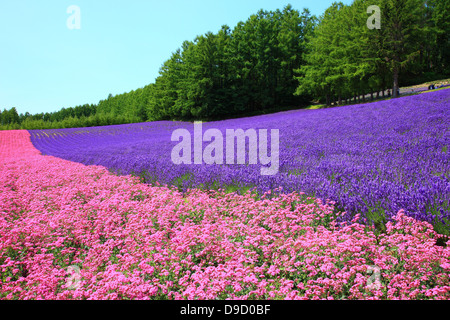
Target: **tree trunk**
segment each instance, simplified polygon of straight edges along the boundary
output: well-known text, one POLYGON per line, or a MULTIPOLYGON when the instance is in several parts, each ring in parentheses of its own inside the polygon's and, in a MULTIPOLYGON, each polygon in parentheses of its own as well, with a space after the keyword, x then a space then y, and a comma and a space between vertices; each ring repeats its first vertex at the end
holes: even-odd
POLYGON ((395 98, 397 98, 399 93, 399 71, 397 67, 395 67, 394 70, 394 79, 393 96, 395 98))

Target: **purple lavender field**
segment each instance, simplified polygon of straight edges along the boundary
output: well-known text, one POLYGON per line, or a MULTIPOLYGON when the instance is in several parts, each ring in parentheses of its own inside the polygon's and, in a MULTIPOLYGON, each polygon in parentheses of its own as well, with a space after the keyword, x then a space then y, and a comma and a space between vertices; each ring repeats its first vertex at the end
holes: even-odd
POLYGON ((283 192, 303 192, 309 196, 336 201, 336 209, 347 211, 346 220, 358 213, 371 221, 388 220, 401 209, 405 209, 410 216, 433 223, 440 232, 448 234, 450 227, 450 89, 367 104, 316 110, 300 110, 203 124, 203 132, 212 127, 225 133, 225 129, 280 129, 279 173, 272 176, 261 176, 260 165, 174 165, 171 160, 171 150, 178 142, 171 142, 171 134, 175 129, 185 128, 193 132, 193 124, 184 122, 156 122, 89 128, 46 130, 30 130, 32 142, 43 154, 91 165, 102 165, 119 174, 133 174, 141 176, 146 182, 173 185, 183 190, 196 187, 234 191, 244 191, 252 188, 260 194, 281 187, 283 192))

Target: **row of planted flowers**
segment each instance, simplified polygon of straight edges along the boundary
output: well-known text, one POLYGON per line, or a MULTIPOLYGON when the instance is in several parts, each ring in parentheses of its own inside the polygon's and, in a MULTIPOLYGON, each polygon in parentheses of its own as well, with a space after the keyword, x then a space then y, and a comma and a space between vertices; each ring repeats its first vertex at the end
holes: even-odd
POLYGON ((151 187, 130 176, 119 177, 98 166, 87 166, 53 157, 39 155, 31 144, 27 131, 0 132, 0 298, 5 299, 450 299, 450 247, 436 244, 438 237, 429 223, 416 221, 399 212, 381 235, 356 222, 336 223, 333 203, 326 203, 298 194, 282 195, 272 199, 256 200, 250 193, 242 195, 192 190, 184 194, 166 187, 151 187))
MULTIPOLYGON (((32 142, 42 153, 89 165, 102 165, 119 174, 133 174, 143 176, 147 181, 179 186, 180 191, 192 188, 243 190, 254 187, 260 195, 282 186, 285 193, 302 192, 316 198, 334 200, 338 208, 348 213, 340 220, 351 221, 357 213, 370 220, 377 221, 389 220, 403 208, 408 216, 432 223, 436 231, 448 234, 450 227, 450 150, 450 89, 366 104, 316 110, 297 110, 251 117, 203 123, 203 132, 212 129, 219 130, 225 138, 227 129, 267 129, 270 138, 272 129, 279 130, 279 172, 275 175, 261 176, 261 163, 244 165, 174 164, 171 159, 172 151, 178 142, 171 140, 171 135, 179 128, 188 130, 193 138, 191 144, 195 138, 194 125, 188 122, 162 121, 91 128, 80 128, 30 131, 32 142)), ((227 150, 226 139, 222 139, 223 150, 227 150)), ((203 151, 209 145, 209 141, 203 141, 203 151)), ((268 143, 269 154, 273 144, 268 143)), ((195 155, 191 152, 192 161, 195 155)))

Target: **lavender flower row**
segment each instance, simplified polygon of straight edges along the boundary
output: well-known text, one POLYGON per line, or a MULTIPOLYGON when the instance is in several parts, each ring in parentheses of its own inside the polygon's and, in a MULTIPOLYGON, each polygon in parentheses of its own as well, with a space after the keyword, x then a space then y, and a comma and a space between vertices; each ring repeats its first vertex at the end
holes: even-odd
POLYGON ((417 219, 439 224, 449 230, 450 212, 450 162, 450 89, 367 104, 317 110, 298 110, 246 118, 204 123, 203 130, 218 129, 225 134, 226 129, 279 129, 280 139, 279 173, 273 176, 261 176, 260 165, 174 165, 171 160, 171 151, 177 142, 171 142, 171 135, 174 130, 184 128, 193 133, 193 123, 166 121, 101 127, 49 130, 31 130, 31 139, 35 147, 45 154, 90 165, 102 165, 119 174, 134 174, 142 176, 146 181, 178 186, 182 190, 196 187, 234 189, 253 187, 260 193, 280 187, 285 192, 304 192, 308 195, 337 202, 337 207, 348 212, 347 220, 359 212, 367 217, 383 214, 387 220, 403 208, 408 215, 417 219))

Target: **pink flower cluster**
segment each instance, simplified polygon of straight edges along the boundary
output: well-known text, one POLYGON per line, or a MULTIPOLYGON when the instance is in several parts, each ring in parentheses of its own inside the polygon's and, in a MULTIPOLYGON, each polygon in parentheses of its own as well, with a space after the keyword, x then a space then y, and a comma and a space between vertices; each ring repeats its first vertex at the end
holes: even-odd
POLYGON ((296 194, 285 195, 269 200, 255 200, 251 194, 241 195, 190 190, 186 195, 165 187, 151 187, 130 176, 123 177, 115 176, 102 167, 84 165, 41 155, 32 147, 27 131, 0 132, 0 299, 450 299, 450 241, 446 247, 436 245, 437 235, 428 223, 416 221, 399 212, 394 223, 388 223, 385 234, 375 235, 372 229, 355 222, 339 227, 333 220, 333 205, 296 194))

